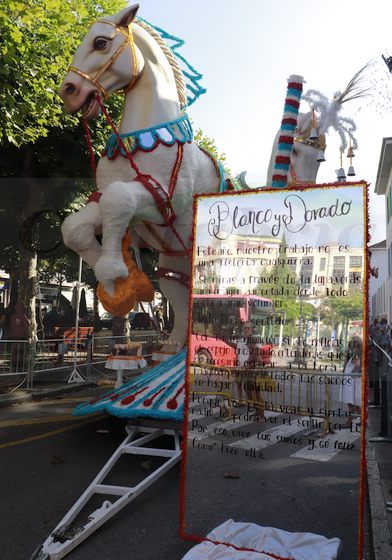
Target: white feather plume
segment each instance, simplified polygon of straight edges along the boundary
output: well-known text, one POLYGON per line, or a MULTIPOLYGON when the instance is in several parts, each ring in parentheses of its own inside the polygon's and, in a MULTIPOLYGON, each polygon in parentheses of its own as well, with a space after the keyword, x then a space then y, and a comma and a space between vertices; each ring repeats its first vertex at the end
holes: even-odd
POLYGON ((348 145, 348 139, 351 139, 352 147, 355 151, 358 147, 357 141, 354 135, 356 128, 355 122, 350 118, 342 116, 341 113, 343 103, 371 95, 372 87, 369 78, 368 71, 374 66, 374 61, 370 61, 354 75, 343 92, 339 91, 335 92, 331 101, 327 96, 319 91, 314 89, 310 89, 303 95, 303 99, 309 102, 310 106, 317 114, 319 134, 326 134, 331 127, 337 132, 341 140, 340 149, 343 153, 348 145))

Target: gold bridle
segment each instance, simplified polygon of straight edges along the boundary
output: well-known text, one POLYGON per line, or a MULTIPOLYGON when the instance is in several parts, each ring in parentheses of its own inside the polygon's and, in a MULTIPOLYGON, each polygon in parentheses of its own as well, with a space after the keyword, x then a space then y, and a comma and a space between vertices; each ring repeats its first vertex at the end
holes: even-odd
POLYGON ((117 58, 125 48, 129 45, 131 46, 133 61, 133 74, 132 79, 129 85, 121 91, 113 93, 118 95, 127 93, 135 83, 138 73, 138 67, 135 47, 131 25, 128 26, 128 32, 122 27, 106 19, 97 19, 90 24, 89 28, 95 23, 105 23, 113 26, 125 36, 124 40, 99 71, 93 77, 74 66, 69 66, 67 71, 72 71, 87 79, 98 88, 104 96, 105 103, 109 95, 108 94, 104 87, 99 82, 99 80, 104 73, 117 58))
POLYGON ((313 147, 320 150, 326 150, 326 146, 325 142, 324 145, 321 138, 317 140, 312 140, 306 139, 299 137, 294 137, 294 141, 313 147))

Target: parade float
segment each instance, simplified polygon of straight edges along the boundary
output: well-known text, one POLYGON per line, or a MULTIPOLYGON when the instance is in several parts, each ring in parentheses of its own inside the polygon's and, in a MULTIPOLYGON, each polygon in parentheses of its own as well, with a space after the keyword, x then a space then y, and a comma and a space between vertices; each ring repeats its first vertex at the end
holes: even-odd
MULTIPOLYGON (((106 310, 116 316, 122 316, 132 310, 136 302, 153 300, 154 292, 150 281, 132 260, 129 248, 149 247, 160 252, 158 276, 162 293, 172 304, 174 311, 174 329, 154 356, 155 366, 115 390, 80 405, 74 410, 74 415, 85 415, 102 411, 129 420, 127 427, 128 436, 79 500, 35 554, 34 559, 60 560, 182 458, 186 446, 179 443, 182 434, 186 443, 187 429, 183 420, 187 410, 187 390, 186 371, 192 357, 186 355, 189 332, 188 313, 192 283, 190 276, 193 251, 194 198, 207 193, 215 194, 237 191, 237 187, 213 156, 193 142, 192 126, 184 109, 205 91, 198 85, 187 86, 184 73, 176 58, 176 49, 170 49, 164 41, 165 33, 137 17, 138 4, 119 12, 92 22, 70 65, 59 92, 68 113, 80 113, 84 121, 90 150, 92 141, 88 131, 88 121, 103 113, 113 130, 97 166, 93 165, 97 188, 84 208, 65 219, 62 229, 64 242, 92 267, 99 282, 98 295, 106 310), (117 487, 104 484, 106 475, 124 453, 162 457, 166 462, 136 487, 117 487), (90 515, 86 524, 74 531, 70 528, 74 519, 94 494, 109 494, 119 498, 112 502, 107 500, 90 515), (111 93, 124 94, 123 114, 117 128, 103 105, 111 93), (163 434, 173 436, 173 449, 164 450, 148 445, 163 434), (102 235, 102 243, 98 242, 97 235, 102 235)), ((357 80, 331 101, 317 91, 311 89, 303 98, 310 103, 310 111, 299 115, 303 78, 295 75, 289 77, 282 124, 273 145, 267 183, 269 189, 304 189, 315 184, 320 163, 325 161, 326 133, 332 126, 342 138, 342 151, 350 140, 350 156, 356 147, 354 121, 339 116, 342 104, 349 99, 357 80)), ((227 533, 229 525, 215 530, 200 557, 211 554, 212 541, 226 542, 227 556, 219 549, 220 558, 237 558, 227 544, 231 544, 236 548, 253 550, 254 558, 264 558, 262 550, 275 549, 275 558, 283 558, 292 553, 283 543, 290 540, 287 532, 270 528, 273 536, 267 530, 260 542, 255 543, 263 528, 253 526, 235 528, 244 536, 239 540, 219 533, 227 533)), ((337 558, 340 541, 306 533, 296 537, 295 558, 304 558, 314 544, 318 558, 337 558)), ((192 69, 197 82, 201 76, 192 69)), ((245 180, 240 183, 247 192, 245 180)))

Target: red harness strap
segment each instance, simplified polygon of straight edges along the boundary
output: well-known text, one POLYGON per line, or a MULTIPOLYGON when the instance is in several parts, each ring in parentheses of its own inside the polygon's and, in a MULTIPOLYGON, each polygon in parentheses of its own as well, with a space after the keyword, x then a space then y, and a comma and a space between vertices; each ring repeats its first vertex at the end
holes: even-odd
POLYGON ((177 184, 178 174, 182 163, 184 148, 183 144, 178 143, 177 155, 175 164, 173 168, 172 174, 169 186, 169 195, 170 199, 172 198, 176 184, 177 184))
POLYGON ((156 274, 156 279, 158 280, 164 278, 177 281, 184 287, 189 288, 189 280, 190 278, 188 274, 178 271, 173 271, 169 269, 165 268, 159 268, 156 274))
MULTIPOLYGON (((132 167, 136 174, 136 180, 142 183, 144 187, 148 190, 153 197, 159 211, 165 219, 163 226, 169 226, 184 249, 188 256, 191 252, 186 246, 173 225, 176 218, 174 210, 171 204, 171 198, 177 181, 178 175, 182 160, 183 154, 183 145, 178 149, 176 162, 173 170, 169 188, 170 196, 160 183, 150 175, 142 174, 135 164, 131 155, 126 148, 122 139, 101 102, 100 97, 96 95, 96 99, 118 139, 119 143, 123 149, 132 167)), ((85 126, 94 175, 96 173, 94 157, 93 155, 88 127, 85 120, 85 126)), ((87 202, 98 201, 102 193, 93 193, 87 202)))

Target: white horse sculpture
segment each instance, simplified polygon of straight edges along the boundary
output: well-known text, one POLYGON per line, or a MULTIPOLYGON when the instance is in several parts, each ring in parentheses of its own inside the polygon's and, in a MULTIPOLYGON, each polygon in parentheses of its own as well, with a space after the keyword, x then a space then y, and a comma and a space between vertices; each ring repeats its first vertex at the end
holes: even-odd
POLYGON ((221 180, 213 160, 192 142, 192 132, 187 117, 181 113, 181 107, 186 105, 185 81, 181 70, 168 48, 164 49, 158 33, 141 21, 133 23, 139 4, 124 9, 115 15, 93 22, 77 51, 59 92, 68 113, 80 111, 84 119, 96 118, 101 111, 95 95, 104 101, 109 94, 125 88, 124 107, 119 131, 122 135, 136 130, 127 147, 135 141, 132 157, 141 175, 153 178, 150 182, 158 193, 159 202, 166 204, 166 216, 160 211, 155 194, 136 179, 137 174, 126 158, 119 154, 119 144, 98 163, 96 177, 98 191, 101 195, 99 202, 93 201, 64 221, 62 230, 64 242, 75 251, 90 265, 109 296, 114 296, 116 278, 127 278, 129 273, 122 257, 121 241, 129 225, 151 247, 161 252, 159 264, 167 273, 160 281, 162 291, 174 308, 175 322, 170 339, 182 344, 186 341, 189 288, 176 280, 189 277, 190 265, 189 258, 193 197, 196 193, 217 192, 221 180), (97 242, 95 234, 103 233, 102 245, 97 242), (118 157, 112 157, 117 150, 118 157))
MULTIPOLYGON (((114 16, 102 18, 93 22, 77 51, 59 92, 69 113, 80 112, 84 119, 96 118, 101 112, 101 104, 109 94, 122 90, 125 95, 123 112, 119 129, 122 142, 116 136, 112 136, 97 167, 96 175, 98 194, 86 207, 65 219, 62 230, 64 242, 84 259, 93 269, 109 297, 115 297, 115 282, 120 278, 131 278, 121 252, 122 239, 130 225, 133 241, 140 239, 161 253, 159 263, 161 274, 160 283, 162 292, 173 306, 175 321, 170 338, 163 351, 172 352, 174 340, 181 346, 186 342, 189 290, 186 280, 190 271, 190 237, 192 229, 192 207, 194 194, 216 192, 226 185, 213 159, 192 142, 192 130, 186 115, 180 112, 186 104, 186 87, 182 71, 158 33, 142 21, 134 21, 139 4, 124 9, 114 16), (125 145, 132 158, 132 164, 121 147, 125 145), (102 245, 98 243, 95 235, 102 232, 102 245)), ((315 181, 318 166, 312 145, 298 144, 293 165, 302 180, 315 181), (305 167, 310 165, 312 172, 303 174, 300 163, 308 152, 312 156, 304 161, 305 167)), ((309 119, 304 119, 302 128, 307 129, 309 119)))

